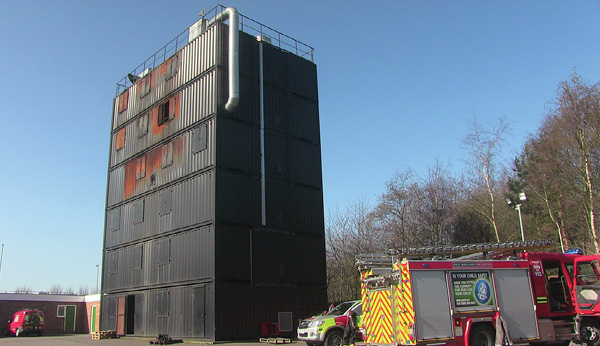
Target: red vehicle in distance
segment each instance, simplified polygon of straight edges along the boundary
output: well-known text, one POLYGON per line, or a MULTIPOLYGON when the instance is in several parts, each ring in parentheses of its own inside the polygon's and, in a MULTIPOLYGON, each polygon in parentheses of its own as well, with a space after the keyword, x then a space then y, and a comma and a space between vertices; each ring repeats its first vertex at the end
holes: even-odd
POLYGON ((7 336, 13 335, 18 337, 31 334, 41 336, 44 330, 44 314, 41 310, 29 309, 22 309, 24 310, 17 311, 9 321, 5 328, 4 334, 7 336))

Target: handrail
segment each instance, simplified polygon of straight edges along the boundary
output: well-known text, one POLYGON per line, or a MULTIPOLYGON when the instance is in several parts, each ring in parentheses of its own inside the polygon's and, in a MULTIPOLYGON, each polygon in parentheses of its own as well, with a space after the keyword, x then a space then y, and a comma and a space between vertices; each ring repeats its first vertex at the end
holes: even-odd
MULTIPOLYGON (((239 13, 239 30, 251 35, 256 36, 260 35, 271 39, 271 44, 281 49, 292 53, 309 61, 314 62, 314 48, 304 43, 250 18, 239 13)), ((117 82, 116 93, 117 96, 134 84, 127 76, 130 74, 137 77, 147 69, 153 70, 165 61, 175 54, 189 43, 190 25, 186 29, 164 46, 158 50, 142 63, 120 80, 117 82)), ((201 12, 202 19, 209 18, 212 20, 219 16, 227 7, 219 4, 207 12, 201 12)))

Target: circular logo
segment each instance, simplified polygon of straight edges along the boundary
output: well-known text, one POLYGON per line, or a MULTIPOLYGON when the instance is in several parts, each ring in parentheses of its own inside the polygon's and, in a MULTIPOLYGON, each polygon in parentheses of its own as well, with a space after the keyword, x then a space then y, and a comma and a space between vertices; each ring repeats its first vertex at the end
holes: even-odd
POLYGON ((475 286, 475 298, 480 305, 485 305, 486 303, 487 305, 490 300, 490 287, 488 282, 484 279, 480 279, 476 281, 475 286))

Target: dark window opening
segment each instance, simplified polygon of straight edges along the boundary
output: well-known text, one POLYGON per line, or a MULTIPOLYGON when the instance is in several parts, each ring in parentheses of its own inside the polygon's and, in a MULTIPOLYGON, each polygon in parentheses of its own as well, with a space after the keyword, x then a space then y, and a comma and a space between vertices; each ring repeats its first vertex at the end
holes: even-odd
POLYGON ((174 111, 172 111, 173 106, 171 105, 173 104, 172 100, 168 100, 168 101, 160 105, 158 111, 158 126, 162 125, 170 120, 174 117, 174 111))
POLYGON ((566 281, 566 276, 564 273, 560 262, 550 261, 544 261, 542 264, 544 269, 546 285, 546 288, 548 295, 551 312, 566 311, 570 305, 570 299, 567 294, 568 290, 568 285, 566 281))
POLYGON ((128 295, 126 299, 126 334, 131 335, 135 334, 135 295, 128 295))

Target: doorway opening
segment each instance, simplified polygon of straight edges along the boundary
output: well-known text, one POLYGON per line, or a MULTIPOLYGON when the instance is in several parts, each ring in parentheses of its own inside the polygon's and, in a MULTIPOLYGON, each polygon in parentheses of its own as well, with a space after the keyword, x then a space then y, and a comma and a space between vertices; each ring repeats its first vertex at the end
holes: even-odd
POLYGON ((130 335, 134 335, 135 330, 134 325, 135 327, 135 295, 128 295, 126 301, 126 334, 130 335))

